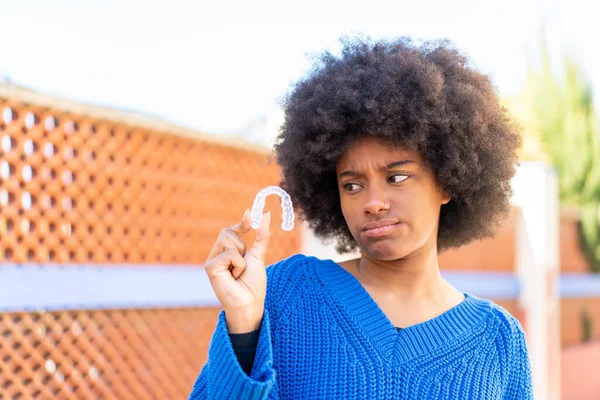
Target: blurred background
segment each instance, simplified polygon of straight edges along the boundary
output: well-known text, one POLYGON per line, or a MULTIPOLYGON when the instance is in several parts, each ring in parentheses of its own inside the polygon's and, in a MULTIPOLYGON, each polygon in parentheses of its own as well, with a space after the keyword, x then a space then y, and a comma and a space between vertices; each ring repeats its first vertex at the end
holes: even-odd
MULTIPOLYGON (((278 101, 310 67, 314 53, 339 50, 341 36, 360 34, 374 38, 402 36, 424 39, 448 38, 469 56, 474 66, 491 77, 505 106, 520 125, 524 139, 514 189, 512 216, 496 237, 441 254, 442 273, 460 289, 498 302, 519 319, 526 331, 532 358, 536 399, 600 399, 600 123, 598 117, 600 102, 600 6, 590 0, 543 0, 369 1, 239 2, 67 1, 0 1, 0 361, 0 399, 186 399, 204 362, 220 308, 201 267, 220 229, 236 223, 262 187, 279 183, 279 170, 269 155, 283 117, 278 101)), ((338 260, 344 259, 299 221, 291 233, 276 229, 267 262, 274 262, 297 252, 338 260)), ((275 213, 274 228, 282 220, 278 202, 270 195, 266 207, 275 213)))

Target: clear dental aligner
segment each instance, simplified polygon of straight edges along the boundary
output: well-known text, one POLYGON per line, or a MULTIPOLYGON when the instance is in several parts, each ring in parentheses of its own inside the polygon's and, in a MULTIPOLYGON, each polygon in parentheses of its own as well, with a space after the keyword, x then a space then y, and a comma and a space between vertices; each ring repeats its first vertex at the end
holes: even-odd
POLYGON ((265 203, 265 198, 271 194, 275 194, 279 196, 281 200, 282 214, 283 219, 282 221, 281 228, 286 231, 291 231, 294 226, 294 219, 295 217, 291 198, 287 192, 277 186, 270 186, 261 190, 255 197, 251 212, 251 226, 255 229, 259 229, 265 203))

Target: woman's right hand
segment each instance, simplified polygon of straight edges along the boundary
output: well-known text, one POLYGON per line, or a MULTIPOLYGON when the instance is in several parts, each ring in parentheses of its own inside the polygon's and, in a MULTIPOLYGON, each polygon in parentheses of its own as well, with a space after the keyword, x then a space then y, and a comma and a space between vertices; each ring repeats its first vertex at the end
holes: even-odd
POLYGON ((215 293, 224 309, 229 333, 245 333, 258 329, 262 321, 266 292, 266 282, 267 278, 264 261, 270 238, 270 213, 263 214, 254 245, 248 250, 242 237, 251 230, 250 215, 247 209, 240 223, 221 231, 205 263, 205 269, 215 293))

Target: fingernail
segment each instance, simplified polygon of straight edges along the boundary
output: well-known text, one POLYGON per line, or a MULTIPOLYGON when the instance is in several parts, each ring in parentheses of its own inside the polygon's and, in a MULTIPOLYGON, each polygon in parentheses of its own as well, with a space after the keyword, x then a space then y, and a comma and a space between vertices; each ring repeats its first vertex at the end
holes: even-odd
POLYGON ((268 223, 270 223, 271 219, 271 215, 269 210, 266 214, 266 218, 268 223))
POLYGON ((243 215, 242 220, 244 220, 249 212, 249 209, 246 209, 243 215))

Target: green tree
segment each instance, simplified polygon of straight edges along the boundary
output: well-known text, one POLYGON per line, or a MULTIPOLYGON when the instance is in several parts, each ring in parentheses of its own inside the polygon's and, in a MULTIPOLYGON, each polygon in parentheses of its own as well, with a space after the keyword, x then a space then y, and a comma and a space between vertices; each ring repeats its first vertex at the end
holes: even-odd
POLYGON ((600 199, 600 131, 598 118, 594 109, 591 85, 575 62, 568 57, 564 57, 564 73, 560 80, 553 74, 547 49, 543 45, 541 68, 529 71, 524 91, 536 129, 537 133, 545 151, 550 157, 559 177, 559 194, 561 203, 579 207, 581 219, 579 227, 582 248, 594 272, 600 272, 600 226, 599 221, 600 199))

